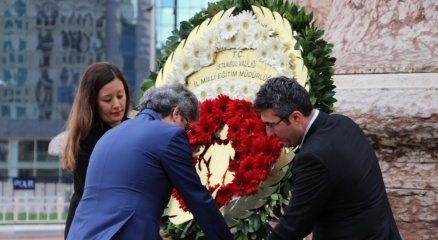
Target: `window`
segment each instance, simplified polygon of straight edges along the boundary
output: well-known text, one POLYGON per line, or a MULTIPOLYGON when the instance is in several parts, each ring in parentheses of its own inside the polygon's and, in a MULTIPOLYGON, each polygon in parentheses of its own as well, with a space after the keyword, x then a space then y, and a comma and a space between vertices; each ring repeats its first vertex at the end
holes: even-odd
POLYGON ((157 1, 156 18, 156 44, 157 54, 159 57, 161 48, 163 48, 168 37, 172 35, 172 30, 179 27, 181 21, 185 21, 191 18, 196 13, 203 9, 207 8, 209 2, 215 2, 217 1, 199 0, 164 0, 160 1, 157 1), (175 2, 177 2, 176 6, 177 10, 176 17, 174 12, 175 8, 175 2), (175 26, 175 17, 177 18, 176 25, 178 26, 175 26))
POLYGON ((0 162, 7 162, 8 154, 8 141, 6 140, 0 140, 0 162))
POLYGON ((21 162, 33 162, 34 156, 34 141, 32 140, 20 140, 18 144, 18 161, 21 162))
MULTIPOLYGON (((2 105, 0 108, 1 115, 0 117, 2 117, 6 118, 11 116, 11 111, 10 106, 6 106, 2 105)), ((6 90, 5 90, 3 95, 6 96, 7 96, 6 90)))
POLYGON ((54 161, 56 162, 60 159, 56 156, 52 156, 48 154, 48 146, 50 141, 48 140, 38 140, 37 143, 37 161, 54 161))
POLYGON ((69 183, 73 183, 73 173, 65 169, 62 169, 61 172, 61 176, 60 176, 62 180, 62 182, 69 183))
POLYGON ((58 169, 37 169, 36 172, 36 180, 39 182, 57 182, 59 178, 58 169))
POLYGON ((4 181, 8 179, 8 170, 6 169, 0 169, 0 180, 4 181))
POLYGON ((24 167, 23 169, 19 169, 18 172, 18 176, 21 177, 34 177, 33 170, 33 169, 26 168, 26 170, 24 167))
POLYGON ((168 9, 170 10, 162 11, 162 15, 159 17, 160 25, 167 25, 172 27, 173 29, 174 25, 174 16, 173 9, 168 9))
POLYGON ((173 8, 174 6, 175 0, 163 0, 158 2, 161 2, 161 7, 169 8, 173 8))
POLYGON ((0 171, 0 181, 4 181, 9 179, 8 173, 8 169, 1 168, 0 171))

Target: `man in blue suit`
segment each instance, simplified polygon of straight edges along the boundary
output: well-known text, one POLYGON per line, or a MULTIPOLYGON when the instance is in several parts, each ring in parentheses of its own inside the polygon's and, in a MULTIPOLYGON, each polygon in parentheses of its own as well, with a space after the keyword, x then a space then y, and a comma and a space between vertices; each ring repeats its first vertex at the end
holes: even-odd
POLYGON ((215 202, 202 184, 192 163, 192 153, 185 130, 191 121, 197 120, 199 116, 198 102, 195 96, 182 85, 176 84, 147 90, 141 101, 139 114, 133 119, 128 120, 116 127, 110 130, 99 140, 92 153, 87 173, 84 194, 79 204, 68 236, 68 240, 147 239, 161 239, 159 233, 160 219, 168 202, 173 188, 177 190, 194 216, 195 220, 203 231, 207 239, 220 240, 233 238, 215 202))
POLYGON ((359 127, 348 117, 336 114, 330 115, 313 108, 307 91, 294 80, 283 77, 269 79, 261 88, 257 94, 254 106, 261 114, 261 118, 266 126, 268 135, 273 135, 283 142, 286 147, 299 147, 300 151, 296 155, 291 167, 292 177, 291 185, 292 193, 290 201, 278 223, 268 236, 268 240, 301 240, 312 232, 314 240, 342 240, 378 240, 401 239, 389 204, 380 168, 375 154, 367 138, 359 127))

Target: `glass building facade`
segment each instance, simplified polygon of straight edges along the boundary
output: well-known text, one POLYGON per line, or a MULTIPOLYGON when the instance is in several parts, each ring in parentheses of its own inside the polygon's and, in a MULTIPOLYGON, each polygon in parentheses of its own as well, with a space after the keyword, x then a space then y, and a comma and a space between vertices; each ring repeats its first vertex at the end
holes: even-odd
MULTIPOLYGON (((82 72, 91 63, 110 60, 107 49, 109 37, 118 37, 121 56, 119 66, 130 81, 130 88, 136 88, 134 64, 132 64, 135 54, 135 25, 122 16, 110 25, 109 1, 101 0, 89 1, 51 0, 28 1, 24 0, 1 0, 0 5, 0 177, 35 177, 39 179, 55 179, 69 174, 61 169, 59 157, 49 155, 47 151, 50 140, 57 134, 63 131, 82 72), (119 30, 114 36, 108 36, 108 30, 112 27, 119 30)), ((118 8, 129 6, 129 1, 116 1, 118 8)))
POLYGON ((156 1, 156 46, 159 51, 165 44, 167 39, 175 28, 179 28, 179 22, 187 20, 190 18, 196 13, 203 9, 207 8, 208 2, 212 2, 214 1, 198 0, 164 0, 160 1, 156 1))
POLYGON ((208 0, 93 0, 40 0, 36 1, 18 0, 0 0, 0 179, 15 177, 33 177, 49 180, 71 175, 61 168, 59 157, 49 155, 47 151, 49 142, 54 136, 63 131, 81 75, 86 66, 96 61, 110 61, 120 67, 127 78, 133 98, 134 106, 138 99, 137 92, 143 78, 147 76, 149 68, 139 65, 138 59, 143 57, 149 62, 155 62, 155 52, 159 53, 165 42, 180 21, 186 20, 208 5, 208 0), (144 42, 152 44, 153 54, 141 50, 144 42), (154 33, 142 35, 138 33, 146 29, 154 33), (154 17, 142 18, 141 14, 154 17), (147 26, 140 29, 140 25, 147 26))

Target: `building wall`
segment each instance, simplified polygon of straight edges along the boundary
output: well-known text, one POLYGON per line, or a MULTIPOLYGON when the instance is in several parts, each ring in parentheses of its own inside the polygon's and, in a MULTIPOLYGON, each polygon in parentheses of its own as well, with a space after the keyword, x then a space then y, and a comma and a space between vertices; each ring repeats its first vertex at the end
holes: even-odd
POLYGON ((155 54, 163 44, 180 21, 186 20, 201 9, 207 6, 208 0, 167 0, 163 1, 147 0, 98 0, 94 1, 82 0, 43 0, 37 1, 15 0, 1 0, 0 5, 0 177, 49 174, 51 176, 67 173, 60 171, 59 159, 42 153, 43 149, 54 136, 63 131, 82 72, 89 64, 99 61, 109 61, 121 68, 128 81, 134 108, 141 96, 140 85, 148 75, 150 70, 154 70, 155 54))
POLYGON ((84 67, 90 63, 103 60, 105 55, 104 42, 105 12, 101 1, 78 1, 74 4, 70 1, 37 1, 33 2, 16 0, 1 1, 0 38, 0 63, 0 78, 5 84, 0 98, 1 106, 1 113, 0 118, 5 119, 65 120, 68 115, 69 108, 73 99, 74 91, 84 67))
POLYGON ((139 88, 136 82, 135 53, 136 41, 134 11, 135 7, 130 0, 116 0, 112 1, 98 0, 94 1, 82 0, 43 0, 37 1, 15 0, 1 0, 0 5, 0 177, 17 176, 45 176, 56 177, 62 175, 58 158, 47 155, 47 146, 52 137, 63 131, 82 72, 89 64, 100 61, 112 61, 121 68, 127 78, 131 89, 139 88), (109 43, 117 43, 108 48, 109 43))
POLYGON ((158 51, 165 46, 166 41, 168 37, 172 36, 172 31, 175 29, 180 27, 179 24, 182 21, 186 21, 192 17, 203 8, 207 8, 209 1, 205 0, 165 0, 161 1, 155 1, 156 5, 156 46, 158 51))
POLYGON ((362 127, 372 143, 379 158, 392 208, 403 239, 438 239, 438 217, 438 90, 438 2, 433 0, 396 0, 392 1, 380 0, 365 1, 345 0, 300 0, 292 2, 297 2, 308 10, 314 12, 317 26, 325 30, 325 39, 334 44, 334 57, 336 57, 335 73, 336 97, 338 101, 335 105, 335 111, 350 116, 362 127))

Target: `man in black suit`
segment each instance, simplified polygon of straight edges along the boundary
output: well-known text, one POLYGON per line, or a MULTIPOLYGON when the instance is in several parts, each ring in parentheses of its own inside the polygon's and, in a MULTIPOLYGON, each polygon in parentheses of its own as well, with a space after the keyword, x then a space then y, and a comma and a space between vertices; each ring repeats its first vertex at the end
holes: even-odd
POLYGON ((276 227, 270 232, 267 238, 271 240, 278 239, 302 239, 312 232, 314 239, 345 240, 360 239, 401 239, 389 204, 380 168, 375 153, 361 129, 348 117, 334 114, 329 115, 312 107, 309 96, 306 90, 294 80, 284 77, 269 79, 258 92, 254 105, 255 109, 260 112, 268 135, 273 135, 283 142, 285 147, 299 147, 300 151, 296 155, 291 166, 292 176, 292 195, 288 206, 284 209, 284 213, 276 227))

